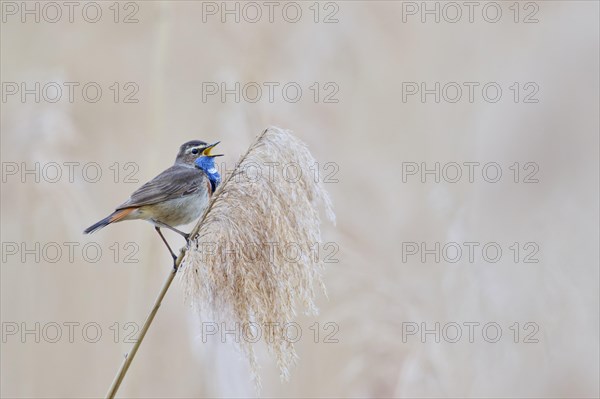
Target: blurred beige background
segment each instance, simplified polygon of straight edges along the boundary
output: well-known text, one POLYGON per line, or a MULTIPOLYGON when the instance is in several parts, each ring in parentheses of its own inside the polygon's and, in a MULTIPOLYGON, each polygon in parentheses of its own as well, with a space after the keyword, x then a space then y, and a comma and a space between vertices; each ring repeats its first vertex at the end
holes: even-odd
MULTIPOLYGON (((338 164, 337 183, 324 183, 333 198, 338 225, 323 224, 324 240, 339 245, 338 262, 327 264, 324 276, 329 298, 319 295, 320 316, 298 318, 303 334, 297 345, 299 360, 289 382, 281 383, 272 359, 261 350, 263 397, 443 397, 599 396, 598 117, 598 3, 593 1, 519 2, 517 24, 513 2, 497 2, 503 13, 495 24, 481 16, 485 3, 478 3, 471 23, 464 5, 462 20, 451 24, 455 12, 443 3, 427 2, 427 7, 440 9, 440 23, 429 16, 421 23, 420 2, 363 1, 279 3, 269 23, 267 6, 258 1, 263 18, 253 24, 254 10, 239 2, 240 23, 231 15, 222 23, 221 7, 236 8, 236 2, 149 1, 128 3, 98 2, 103 15, 95 24, 82 17, 83 3, 77 3, 71 23, 64 5, 62 18, 53 24, 56 13, 39 2, 40 23, 31 15, 21 22, 21 2, 2 2, 1 53, 1 151, 3 170, 1 217, 2 222, 1 313, 2 328, 0 392, 3 397, 98 397, 105 394, 130 344, 125 341, 125 322, 142 323, 169 269, 170 259, 149 225, 141 222, 117 224, 88 237, 81 230, 106 215, 136 188, 172 163, 179 145, 189 139, 219 140, 230 167, 262 128, 275 125, 293 130, 309 147, 322 166, 327 162, 338 164), (495 162, 502 166, 503 178, 495 185, 481 179, 422 183, 417 175, 402 179, 402 163, 495 162), (496 104, 484 100, 478 88, 473 102, 420 101, 418 95, 403 100, 403 82, 460 82, 498 82, 504 93, 496 104), (504 253, 497 263, 463 258, 455 263, 410 256, 403 263, 402 243, 499 242, 504 253), (265 90, 257 102, 212 95, 203 100, 203 82, 280 83, 271 103, 265 90), (78 82, 73 103, 66 92, 54 103, 30 93, 23 102, 14 85, 78 82), (402 334, 408 324, 433 328, 436 323, 463 326, 460 342, 402 334), (35 165, 62 164, 63 177, 56 182, 8 173, 14 165, 35 165), (33 255, 14 254, 11 242, 31 248, 56 242, 63 250, 62 258, 50 263, 54 251, 36 262, 33 255), (86 182, 80 165, 70 183, 64 162, 97 162, 104 174, 97 183, 86 182), (302 99, 294 103, 284 100, 280 87, 294 81, 303 89, 302 99), (503 328, 498 343, 483 340, 480 327, 492 321, 503 328), (96 81, 103 95, 95 104, 82 99, 81 86, 96 81), (99 263, 86 262, 80 248, 96 242, 103 250, 99 263), (539 164, 538 183, 523 184, 526 162, 539 164), (81 335, 87 322, 99 326, 103 335, 93 344, 81 335), (337 323, 336 343, 324 343, 324 323, 337 323), (523 263, 528 241, 538 245, 537 263, 523 263), (527 81, 537 83, 536 103, 523 103, 527 81), (137 243, 136 263, 124 263, 128 242, 137 243), (137 85, 136 103, 124 103, 128 81, 137 85), (525 343, 525 323, 537 326, 536 343, 525 343), (139 166, 134 184, 125 180, 127 161, 139 166), (285 5, 291 19, 297 6, 303 11, 299 21, 293 24, 281 16, 285 5), (481 323, 470 343, 465 322, 481 323), (322 332, 316 344, 310 326, 318 320, 322 332), (335 83, 337 104, 323 102, 335 83), (513 182, 513 162, 520 162, 520 183, 513 182), (76 243, 73 261, 69 261, 66 243, 76 243), (517 263, 510 248, 516 241, 521 249, 517 263), (55 323, 61 327, 62 336, 52 344, 55 323), (519 82, 519 102, 514 102, 513 82, 519 82), (70 343, 66 323, 77 323, 70 343), (114 82, 120 87, 118 102, 114 102, 114 82), (316 81, 320 90, 316 103, 312 86, 316 81), (115 244, 120 248, 117 262, 113 260, 115 244), (520 334, 514 343, 514 322, 520 334), (121 174, 114 179, 114 162, 121 174), (138 23, 122 23, 127 16, 138 23)), ((184 302, 179 284, 173 284, 119 392, 121 397, 230 397, 255 395, 246 362, 230 343, 202 342, 200 320, 184 302)), ((169 233, 168 239, 180 246, 180 239, 169 233)))

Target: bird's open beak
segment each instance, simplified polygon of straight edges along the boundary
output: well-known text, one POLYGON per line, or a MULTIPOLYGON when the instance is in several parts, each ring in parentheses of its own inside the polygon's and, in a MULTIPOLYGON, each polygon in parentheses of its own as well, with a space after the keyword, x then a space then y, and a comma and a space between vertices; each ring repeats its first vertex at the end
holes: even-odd
POLYGON ((214 157, 223 156, 223 154, 217 154, 215 155, 211 154, 212 149, 220 143, 220 141, 218 141, 208 146, 203 150, 202 154, 203 156, 207 156, 214 157))

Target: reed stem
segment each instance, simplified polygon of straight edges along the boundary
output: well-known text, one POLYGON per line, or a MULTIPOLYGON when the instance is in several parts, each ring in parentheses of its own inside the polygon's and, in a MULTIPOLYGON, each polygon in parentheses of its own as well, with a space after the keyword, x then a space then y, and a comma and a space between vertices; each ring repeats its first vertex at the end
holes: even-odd
POLYGON ((154 305, 146 319, 137 340, 125 358, 112 383, 106 397, 111 399, 114 398, 127 372, 129 367, 133 360, 157 312, 173 280, 187 250, 187 248, 182 248, 178 257, 175 263, 175 267, 170 272, 164 284, 155 301, 154 305))

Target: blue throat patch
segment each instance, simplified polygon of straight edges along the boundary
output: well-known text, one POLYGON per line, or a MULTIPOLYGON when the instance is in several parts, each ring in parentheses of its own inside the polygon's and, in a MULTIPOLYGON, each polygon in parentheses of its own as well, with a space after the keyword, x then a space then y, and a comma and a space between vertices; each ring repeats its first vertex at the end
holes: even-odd
POLYGON ((211 187, 213 193, 221 182, 221 177, 217 170, 215 166, 214 157, 208 156, 202 156, 195 160, 195 165, 205 173, 209 179, 211 187))

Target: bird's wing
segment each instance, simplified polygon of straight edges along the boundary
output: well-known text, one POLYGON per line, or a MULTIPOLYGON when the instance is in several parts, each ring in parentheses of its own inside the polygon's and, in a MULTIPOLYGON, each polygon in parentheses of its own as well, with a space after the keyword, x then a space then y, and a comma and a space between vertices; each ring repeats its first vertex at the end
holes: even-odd
POLYGON ((120 205, 116 210, 153 204, 194 194, 200 194, 204 191, 208 190, 207 179, 205 174, 200 170, 196 168, 180 165, 174 165, 163 172, 134 192, 127 201, 120 205))

